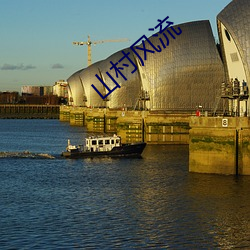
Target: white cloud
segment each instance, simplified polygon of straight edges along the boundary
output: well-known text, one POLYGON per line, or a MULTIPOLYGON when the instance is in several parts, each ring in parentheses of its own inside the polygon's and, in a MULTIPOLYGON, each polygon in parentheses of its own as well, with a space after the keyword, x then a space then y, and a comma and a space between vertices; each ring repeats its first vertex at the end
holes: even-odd
POLYGON ((58 63, 54 64, 53 64, 51 68, 54 69, 61 69, 65 67, 61 64, 59 63, 58 63))
POLYGON ((4 64, 0 69, 3 70, 26 70, 35 69, 36 67, 32 65, 28 64, 30 65, 19 64, 19 65, 8 64, 4 64))

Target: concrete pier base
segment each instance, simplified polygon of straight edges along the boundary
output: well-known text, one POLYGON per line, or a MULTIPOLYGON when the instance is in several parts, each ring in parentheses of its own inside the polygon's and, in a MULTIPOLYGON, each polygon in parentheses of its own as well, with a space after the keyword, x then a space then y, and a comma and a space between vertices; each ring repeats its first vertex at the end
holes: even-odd
POLYGON ((106 108, 101 109, 97 108, 71 107, 67 106, 60 106, 60 120, 69 122, 73 126, 85 126, 90 133, 102 133, 113 134, 115 133, 119 135, 124 143, 144 141, 151 144, 188 144, 189 140, 189 115, 185 114, 173 115, 174 114, 155 113, 148 111, 138 111, 116 110, 110 110, 106 108))
POLYGON ((70 122, 70 116, 71 108, 67 106, 60 106, 60 108, 59 117, 60 121, 65 122, 70 122))
POLYGON ((250 175, 250 118, 246 117, 197 117, 191 114, 169 114, 144 111, 110 110, 108 109, 60 106, 60 120, 69 122, 72 126, 85 126, 90 133, 104 133, 111 134, 115 133, 121 136, 123 143, 132 142, 144 141, 150 144, 189 144, 189 172, 221 174, 230 175, 250 175))
POLYGON ((189 171, 191 172, 220 174, 237 175, 250 175, 250 118, 244 117, 217 118, 211 117, 190 117, 190 127, 191 127, 189 135, 189 171))

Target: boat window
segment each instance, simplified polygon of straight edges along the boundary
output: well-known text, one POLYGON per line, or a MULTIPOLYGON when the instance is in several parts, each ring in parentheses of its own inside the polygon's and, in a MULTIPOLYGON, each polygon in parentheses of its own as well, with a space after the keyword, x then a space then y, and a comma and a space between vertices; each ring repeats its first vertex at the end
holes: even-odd
POLYGON ((114 140, 111 140, 111 144, 114 144, 114 140))
POLYGON ((110 144, 110 140, 105 140, 105 144, 110 144))
POLYGON ((97 141, 96 140, 92 140, 92 145, 96 145, 97 143, 97 141))
POLYGON ((119 142, 119 140, 117 138, 116 141, 117 145, 119 142))
POLYGON ((103 140, 98 140, 98 144, 101 145, 103 145, 103 140))

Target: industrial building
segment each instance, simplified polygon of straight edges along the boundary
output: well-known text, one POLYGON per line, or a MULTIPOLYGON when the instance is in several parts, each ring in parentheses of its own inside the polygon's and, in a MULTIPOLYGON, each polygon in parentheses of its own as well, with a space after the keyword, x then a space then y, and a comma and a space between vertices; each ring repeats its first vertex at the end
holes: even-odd
POLYGON ((53 95, 55 95, 62 98, 67 98, 68 96, 68 86, 67 82, 63 80, 60 80, 56 82, 55 83, 52 88, 53 88, 53 95))
POLYGON ((19 101, 19 93, 17 92, 0 92, 0 104, 17 104, 19 101))
MULTIPOLYGON (((149 39, 136 47, 142 48, 136 52, 129 47, 115 53, 106 59, 93 64, 87 68, 77 71, 67 80, 69 85, 69 104, 74 106, 97 107, 107 107, 111 109, 117 109, 124 107, 129 109, 142 108, 154 111, 175 112, 188 112, 199 107, 208 111, 213 111, 221 89, 222 83, 227 83, 233 78, 238 77, 240 81, 249 82, 249 60, 250 12, 248 0, 233 0, 218 16, 218 29, 221 46, 215 42, 210 23, 206 20, 196 21, 173 26, 168 28, 162 33, 158 32, 152 35, 149 39), (93 84, 104 97, 109 92, 103 83, 111 90, 116 86, 110 76, 120 85, 114 91, 103 100, 92 86, 93 84), (122 73, 125 78, 114 70, 110 70, 112 61, 115 65, 119 61, 118 67, 122 66, 122 73), (155 49, 154 53, 148 53, 145 61, 145 49, 151 50, 155 49), (120 62, 125 53, 130 57, 120 62), (236 63, 240 66, 235 67, 236 63), (130 65, 124 67, 121 65, 130 65)), ((242 104, 242 112, 246 113, 246 104, 242 104)))
POLYGON ((53 90, 52 86, 23 86, 22 85, 21 90, 22 95, 32 95, 39 96, 52 95, 53 91, 53 90))

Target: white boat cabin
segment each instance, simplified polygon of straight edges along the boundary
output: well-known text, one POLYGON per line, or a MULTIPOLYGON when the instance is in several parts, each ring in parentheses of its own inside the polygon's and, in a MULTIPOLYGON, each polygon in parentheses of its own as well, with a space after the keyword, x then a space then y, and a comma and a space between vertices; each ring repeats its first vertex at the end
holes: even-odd
POLYGON ((85 147, 86 151, 94 152, 99 151, 111 151, 112 149, 112 148, 121 146, 121 138, 116 135, 112 136, 94 137, 90 137, 86 138, 86 143, 85 147))

